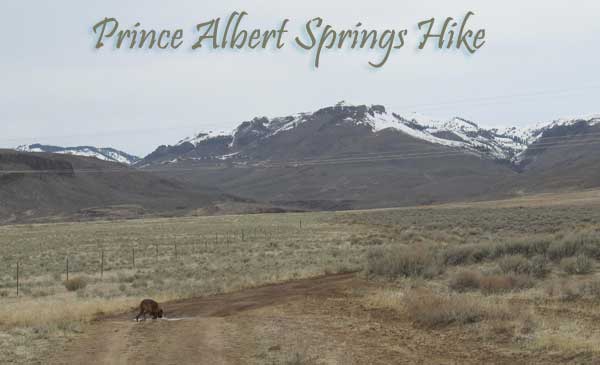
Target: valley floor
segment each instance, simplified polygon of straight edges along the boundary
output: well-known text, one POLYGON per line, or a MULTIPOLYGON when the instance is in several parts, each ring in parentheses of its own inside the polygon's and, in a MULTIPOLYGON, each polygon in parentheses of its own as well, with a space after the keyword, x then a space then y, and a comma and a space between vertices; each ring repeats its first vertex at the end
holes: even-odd
POLYGON ((0 363, 113 364, 364 364, 431 363, 600 364, 600 191, 574 193, 541 195, 505 201, 366 211, 249 215, 5 226, 0 227, 0 302, 0 363), (164 304, 167 319, 135 323, 135 305, 148 296, 164 304), (18 297, 15 276, 16 263, 20 263, 18 297))
MULTIPOLYGON (((455 364, 510 363, 514 364, 583 363, 600 361, 600 357, 590 353, 566 354, 559 352, 536 351, 514 344, 507 334, 487 329, 459 326, 431 330, 415 328, 405 314, 369 305, 366 298, 381 289, 379 285, 363 280, 355 274, 341 274, 262 287, 229 294, 165 303, 169 319, 134 322, 134 312, 99 320, 91 324, 85 334, 69 342, 66 346, 53 354, 50 362, 58 364, 270 364, 455 364)), ((585 307, 577 311, 570 311, 545 303, 536 305, 534 310, 574 320, 592 320, 595 331, 600 330, 598 314, 587 312, 585 307)))

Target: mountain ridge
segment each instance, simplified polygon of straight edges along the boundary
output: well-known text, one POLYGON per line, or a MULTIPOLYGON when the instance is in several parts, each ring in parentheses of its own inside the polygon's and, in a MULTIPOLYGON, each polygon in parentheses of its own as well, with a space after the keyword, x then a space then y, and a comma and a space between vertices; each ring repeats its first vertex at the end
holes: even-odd
MULTIPOLYGON (((215 130, 196 134, 180 140, 174 145, 163 145, 130 167, 122 164, 114 165, 151 175, 127 173, 127 180, 108 178, 109 173, 88 176, 77 164, 72 165, 75 176, 88 187, 97 187, 107 196, 124 196, 126 202, 144 205, 159 211, 162 203, 171 208, 188 207, 187 198, 199 199, 196 206, 209 206, 212 199, 205 194, 200 198, 194 192, 213 194, 216 190, 243 200, 242 205, 258 203, 260 211, 273 206, 294 210, 325 210, 378 208, 506 198, 524 194, 598 187, 600 183, 600 138, 600 117, 596 116, 557 119, 528 128, 483 128, 473 121, 458 117, 441 121, 415 114, 402 116, 379 105, 357 105, 338 104, 311 112, 273 118, 257 117, 243 122, 230 132, 215 130), (153 185, 163 189, 164 204, 158 200, 153 185), (144 195, 136 194, 135 185, 145 184, 144 195), (129 185, 114 190, 128 180, 129 185), (170 185, 177 180, 181 185, 170 185)), ((110 200, 87 192, 91 198, 82 195, 76 203, 87 201, 86 206, 118 203, 120 199, 110 200)), ((2 168, 6 172, 17 171, 20 166, 10 161, 10 155, 2 168)), ((68 182, 70 171, 64 171, 62 182, 70 189, 76 185, 68 182)), ((56 191, 63 199, 69 195, 57 184, 56 191)), ((20 177, 15 173, 6 177, 7 183, 20 177)), ((41 180, 29 179, 24 181, 37 184, 41 180)), ((35 190, 46 191, 44 187, 36 185, 35 190)), ((31 160, 32 164, 50 163, 31 160)), ((52 159, 61 160, 60 155, 53 155, 52 159)), ((82 158, 69 160, 79 163, 82 158)), ((36 207, 33 200, 28 208, 36 207)))
POLYGON ((109 147, 79 146, 67 147, 38 144, 25 145, 21 145, 15 148, 16 151, 23 152, 35 152, 39 153, 43 152, 48 153, 63 154, 87 157, 93 157, 100 160, 118 163, 128 165, 132 165, 140 160, 140 158, 122 151, 109 147))
POLYGON ((408 116, 389 111, 382 105, 351 105, 341 102, 333 106, 322 108, 316 111, 292 114, 288 116, 271 118, 257 117, 241 123, 230 132, 222 131, 214 131, 202 132, 182 139, 174 145, 163 145, 133 165, 140 167, 146 167, 156 164, 172 164, 187 160, 239 160, 245 157, 245 150, 279 134, 291 131, 327 112, 338 110, 345 116, 337 121, 337 125, 352 124, 357 127, 363 126, 371 129, 372 134, 390 128, 429 143, 451 147, 466 153, 476 153, 481 157, 499 160, 519 167, 523 160, 522 155, 529 147, 553 129, 568 127, 582 121, 592 126, 600 122, 600 115, 556 119, 549 122, 537 123, 534 127, 520 128, 515 127, 497 128, 485 128, 470 120, 459 117, 454 117, 448 120, 437 120, 414 113, 408 116))

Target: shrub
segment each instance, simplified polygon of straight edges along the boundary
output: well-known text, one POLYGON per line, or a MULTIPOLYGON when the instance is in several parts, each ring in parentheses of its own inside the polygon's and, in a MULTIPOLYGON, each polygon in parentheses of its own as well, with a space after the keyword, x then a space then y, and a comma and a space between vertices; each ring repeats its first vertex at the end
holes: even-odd
POLYGON ((480 288, 481 275, 475 271, 467 270, 459 272, 454 276, 450 279, 449 287, 454 290, 461 292, 471 290, 475 290, 480 288))
POLYGON ((32 295, 34 298, 45 297, 54 294, 54 292, 49 290, 42 289, 32 290, 32 295))
POLYGON ((383 239, 376 235, 369 235, 365 237, 361 236, 352 235, 350 238, 350 244, 353 245, 359 245, 368 246, 381 245, 384 243, 383 239))
POLYGON ((526 258, 521 255, 514 255, 510 256, 505 256, 499 260, 499 267, 503 273, 526 274, 530 273, 530 263, 526 258))
POLYGON ((473 245, 459 245, 455 246, 451 246, 445 249, 443 255, 445 264, 454 266, 459 265, 465 264, 469 262, 473 253, 475 250, 473 245))
POLYGON ((573 301, 578 299, 582 296, 580 288, 573 283, 565 281, 561 281, 560 283, 553 283, 547 287, 546 291, 548 295, 552 297, 556 297, 562 301, 573 301))
POLYGON ((545 257, 541 255, 536 255, 530 260, 521 255, 504 256, 499 260, 498 264, 501 271, 506 274, 527 275, 538 277, 543 277, 547 272, 547 261, 545 257))
POLYGON ((492 256, 493 247, 488 244, 468 244, 464 245, 450 246, 443 251, 444 264, 455 266, 471 263, 477 263, 482 261, 491 256, 492 256))
POLYGON ((389 248, 374 248, 368 251, 367 260, 367 269, 369 274, 384 276, 393 279, 399 277, 432 277, 437 275, 443 271, 443 267, 438 263, 436 258, 433 253, 420 248, 416 249, 412 247, 404 246, 396 246, 389 248))
POLYGON ((464 324, 473 323, 488 319, 508 319, 512 317, 512 313, 502 306, 498 305, 491 305, 475 298, 459 295, 446 295, 436 294, 429 291, 416 292, 416 291, 407 295, 405 303, 407 311, 410 316, 416 325, 427 327, 436 327, 445 326, 453 323, 464 324))
POLYGON ((550 244, 550 241, 543 239, 539 239, 531 240, 523 239, 521 240, 517 240, 500 243, 495 245, 492 250, 491 255, 493 257, 499 257, 509 255, 523 255, 528 257, 536 255, 542 255, 546 253, 550 244))
POLYGON ((577 232, 569 235, 556 242, 552 243, 548 251, 548 256, 554 260, 559 260, 566 257, 570 257, 578 255, 584 255, 593 258, 600 258, 600 241, 596 232, 577 232))
POLYGON ((473 263, 477 263, 482 261, 488 258, 492 255, 492 247, 488 244, 478 244, 480 245, 475 245, 473 251, 472 251, 470 259, 473 263))
POLYGON ((576 246, 571 241, 567 241, 563 240, 564 241, 554 242, 550 245, 548 252, 548 256, 553 260, 559 260, 563 258, 573 256, 576 252, 576 246))
POLYGON ((522 275, 496 275, 484 276, 474 271, 463 271, 458 273, 450 280, 449 287, 454 290, 461 292, 472 290, 480 290, 485 293, 494 293, 503 292, 530 287, 532 284, 531 280, 526 276, 522 275))
POLYGON ((317 358, 313 357, 310 357, 302 353, 296 352, 283 362, 287 365, 309 365, 318 364, 317 358))
POLYGON ((547 273, 548 272, 547 265, 547 260, 545 256, 541 255, 536 255, 530 260, 528 273, 533 276, 540 278, 540 277, 544 277, 547 273))
POLYGON ((484 276, 480 278, 479 286, 481 291, 487 293, 494 293, 505 292, 513 290, 524 289, 532 286, 532 282, 527 276, 521 275, 494 275, 490 276, 484 276))
POLYGON ((87 285, 87 281, 82 277, 76 277, 65 281, 64 284, 65 288, 69 291, 76 291, 84 289, 87 285))
POLYGON ((594 299, 600 299, 600 279, 596 279, 583 283, 580 288, 582 293, 585 295, 590 297, 594 299))
POLYGON ((580 283, 564 280, 552 283, 546 288, 546 292, 549 296, 556 297, 563 301, 572 301, 584 296, 596 300, 600 299, 600 279, 596 278, 591 280, 580 283))
POLYGON ((578 275, 590 273, 592 269, 592 262, 587 256, 583 255, 579 255, 576 257, 566 258, 560 261, 560 266, 565 272, 569 274, 576 274, 578 275))
POLYGON ((120 282, 128 283, 132 283, 135 281, 136 277, 136 275, 129 275, 121 273, 118 273, 117 277, 117 281, 120 282))

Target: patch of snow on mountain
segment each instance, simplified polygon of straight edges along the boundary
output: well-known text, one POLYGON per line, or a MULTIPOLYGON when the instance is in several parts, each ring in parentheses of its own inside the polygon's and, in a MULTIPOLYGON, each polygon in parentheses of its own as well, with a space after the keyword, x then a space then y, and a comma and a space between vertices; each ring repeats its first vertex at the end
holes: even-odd
POLYGON ((526 141, 528 145, 533 143, 537 141, 542 136, 544 132, 555 127, 564 126, 570 126, 582 121, 585 121, 588 125, 592 126, 596 125, 600 123, 600 114, 591 114, 593 115, 588 115, 576 117, 565 117, 559 118, 549 122, 538 122, 533 126, 529 128, 525 129, 526 141))
POLYGON ((203 141, 213 138, 225 136, 230 136, 234 133, 223 131, 210 131, 208 132, 203 132, 199 133, 194 136, 185 138, 179 141, 176 145, 181 145, 185 143, 190 143, 196 146, 203 141))
POLYGON ((106 161, 110 161, 110 159, 102 154, 99 153, 86 148, 78 150, 70 149, 66 149, 61 151, 57 151, 54 153, 60 154, 64 154, 80 156, 85 157, 93 157, 102 160, 106 161))
POLYGON ((432 121, 427 123, 426 126, 439 131, 464 132, 472 132, 474 133, 480 131, 480 128, 474 123, 467 120, 460 118, 456 117, 448 121, 432 121))
POLYGON ((123 164, 130 164, 136 161, 132 161, 128 158, 119 153, 111 151, 106 151, 105 154, 107 156, 112 160, 123 164))
POLYGON ((39 153, 46 152, 39 148, 32 148, 31 146, 27 145, 21 145, 15 148, 15 150, 22 152, 32 152, 39 153))
POLYGON ((221 160, 226 160, 234 157, 238 155, 240 153, 238 152, 234 152, 236 153, 232 153, 216 157, 221 160))
POLYGON ((89 146, 71 147, 62 147, 37 144, 25 145, 18 146, 15 150, 23 152, 48 153, 63 154, 87 157, 91 157, 106 161, 122 163, 123 164, 130 165, 139 160, 138 158, 110 148, 98 148, 89 146))
POLYGON ((375 116, 369 116, 366 122, 371 126, 374 132, 378 132, 385 129, 391 128, 402 132, 415 138, 424 140, 432 143, 455 147, 461 147, 465 144, 457 141, 448 140, 436 137, 428 133, 412 127, 408 125, 400 118, 392 114, 384 113, 375 113, 375 116))
POLYGON ((269 124, 269 128, 274 130, 270 135, 275 135, 282 132, 296 128, 297 126, 301 124, 306 120, 304 113, 300 113, 291 116, 289 121, 279 122, 278 124, 278 120, 283 119, 288 119, 286 118, 276 118, 269 124))

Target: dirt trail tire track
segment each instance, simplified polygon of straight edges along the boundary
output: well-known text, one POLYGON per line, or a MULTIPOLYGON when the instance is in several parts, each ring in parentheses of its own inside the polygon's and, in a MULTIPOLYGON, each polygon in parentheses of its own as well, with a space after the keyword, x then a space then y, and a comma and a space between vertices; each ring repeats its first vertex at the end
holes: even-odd
POLYGON ((51 355, 49 362, 53 364, 228 364, 243 363, 240 359, 244 358, 244 346, 252 346, 252 343, 231 343, 227 340, 236 335, 232 324, 225 321, 223 317, 231 316, 252 309, 256 309, 286 302, 298 297, 315 296, 331 296, 338 292, 356 286, 359 282, 353 274, 338 274, 249 289, 238 292, 164 303, 165 312, 169 318, 185 318, 177 321, 153 320, 137 323, 132 320, 134 313, 128 313, 103 318, 91 324, 84 334, 74 339, 64 348, 51 355))

